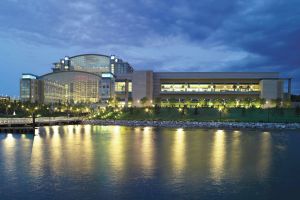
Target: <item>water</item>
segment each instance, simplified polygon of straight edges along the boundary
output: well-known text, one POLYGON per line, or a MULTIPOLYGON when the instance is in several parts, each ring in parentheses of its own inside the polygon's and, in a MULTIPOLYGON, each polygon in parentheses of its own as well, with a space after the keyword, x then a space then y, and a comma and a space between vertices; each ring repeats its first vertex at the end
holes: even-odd
POLYGON ((300 132, 287 130, 266 132, 256 130, 244 130, 240 131, 228 130, 200 129, 152 128, 137 128, 114 126, 106 126, 77 125, 73 126, 63 126, 41 127, 35 137, 22 135, 0 134, 0 200, 13 199, 120 199, 282 199, 298 199, 300 194, 300 132))

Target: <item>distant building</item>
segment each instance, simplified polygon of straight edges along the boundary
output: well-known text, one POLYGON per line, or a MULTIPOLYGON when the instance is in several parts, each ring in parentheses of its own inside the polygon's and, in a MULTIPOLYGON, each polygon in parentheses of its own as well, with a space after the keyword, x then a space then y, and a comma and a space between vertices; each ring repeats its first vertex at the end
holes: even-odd
POLYGON ((158 98, 162 101, 167 101, 172 98, 181 101, 188 99, 196 100, 201 98, 210 99, 220 98, 225 99, 238 99, 251 98, 257 99, 262 98, 268 100, 289 98, 291 90, 291 79, 280 78, 279 73, 275 72, 164 72, 142 71, 136 71, 126 62, 114 56, 108 56, 97 54, 84 54, 71 57, 65 57, 58 62, 54 63, 53 72, 40 76, 36 76, 32 74, 23 74, 21 79, 20 90, 20 96, 22 101, 49 103, 65 102, 72 103, 89 103, 106 102, 111 98, 117 98, 124 105, 132 104, 134 106, 141 106, 141 99, 145 97, 149 100, 147 104, 152 104, 154 100, 158 98), (284 82, 287 82, 288 88, 287 94, 284 91, 284 82))

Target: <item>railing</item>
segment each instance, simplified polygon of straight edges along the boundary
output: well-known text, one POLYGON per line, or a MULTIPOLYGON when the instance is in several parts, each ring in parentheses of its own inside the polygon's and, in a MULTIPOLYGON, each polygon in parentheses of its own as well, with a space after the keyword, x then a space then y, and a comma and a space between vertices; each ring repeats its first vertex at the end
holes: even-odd
MULTIPOLYGON (((78 117, 44 117, 40 117, 35 119, 36 123, 52 123, 56 122, 56 123, 60 122, 64 122, 79 121, 83 119, 84 118, 78 117)), ((32 118, 0 118, 0 125, 15 124, 31 124, 32 122, 32 118)))

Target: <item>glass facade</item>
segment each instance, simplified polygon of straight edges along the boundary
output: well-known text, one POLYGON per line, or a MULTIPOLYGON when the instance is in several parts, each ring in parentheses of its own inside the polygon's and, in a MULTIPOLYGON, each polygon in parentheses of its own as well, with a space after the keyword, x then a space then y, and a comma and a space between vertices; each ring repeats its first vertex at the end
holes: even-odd
POLYGON ((101 95, 101 99, 104 100, 108 100, 112 95, 113 97, 114 91, 112 87, 114 84, 114 79, 110 78, 102 78, 101 83, 100 89, 101 95))
POLYGON ((20 97, 22 101, 28 101, 30 100, 31 92, 30 93, 31 85, 31 80, 29 79, 23 79, 22 81, 21 79, 20 88, 20 97))
POLYGON ((83 72, 67 71, 69 72, 64 72, 52 73, 44 76, 40 79, 44 80, 44 102, 46 103, 53 102, 57 102, 58 99, 62 102, 79 103, 94 103, 99 101, 100 96, 99 94, 101 77, 93 74, 83 72))
POLYGON ((36 79, 37 77, 33 75, 31 75, 23 74, 20 83, 20 97, 21 101, 28 102, 32 102, 32 103, 40 101, 41 96, 40 94, 41 92, 40 81, 36 79))
POLYGON ((110 58, 107 56, 97 55, 89 54, 87 55, 81 55, 69 58, 70 60, 70 66, 72 70, 80 71, 84 71, 94 73, 99 75, 103 72, 110 72, 110 58))
POLYGON ((125 92, 125 82, 115 82, 115 92, 125 92))
POLYGON ((44 103, 51 103, 66 102, 68 99, 67 92, 67 88, 62 84, 56 81, 49 80, 45 80, 44 82, 43 80, 44 96, 44 103))
POLYGON ((112 66, 112 73, 117 74, 123 74, 132 73, 133 71, 132 67, 127 63, 122 62, 118 61, 118 63, 111 64, 112 66))
POLYGON ((241 84, 231 83, 226 83, 220 84, 222 83, 215 84, 207 83, 209 84, 201 83, 164 83, 162 84, 161 85, 161 92, 166 93, 170 92, 173 93, 177 93, 175 92, 181 93, 185 93, 216 92, 258 92, 260 91, 260 87, 258 83, 245 83, 241 84))
MULTIPOLYGON (((121 93, 125 93, 126 89, 126 82, 124 81, 120 82, 115 82, 115 92, 121 93)), ((132 92, 132 82, 128 82, 128 92, 132 92)))

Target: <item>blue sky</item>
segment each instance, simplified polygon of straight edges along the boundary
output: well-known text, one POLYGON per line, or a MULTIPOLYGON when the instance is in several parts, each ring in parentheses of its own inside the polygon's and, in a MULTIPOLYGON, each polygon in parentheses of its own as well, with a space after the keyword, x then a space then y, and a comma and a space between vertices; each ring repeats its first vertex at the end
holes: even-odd
POLYGON ((0 0, 0 71, 1 75, 0 94, 19 95, 19 77, 24 72, 31 72, 39 75, 49 72, 53 62, 58 61, 61 57, 85 53, 114 54, 132 64, 135 69, 152 69, 156 71, 277 71, 282 72, 282 77, 293 77, 293 92, 300 94, 300 0, 294 0, 198 0, 118 0, 87 0, 83 1, 69 0, 0 0))

